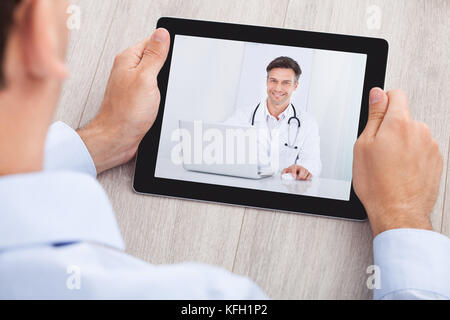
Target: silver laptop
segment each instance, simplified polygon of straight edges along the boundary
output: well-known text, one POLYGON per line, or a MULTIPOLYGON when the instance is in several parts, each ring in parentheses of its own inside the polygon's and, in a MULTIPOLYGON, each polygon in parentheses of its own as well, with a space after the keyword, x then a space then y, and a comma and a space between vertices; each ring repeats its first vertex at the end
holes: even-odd
POLYGON ((182 144, 183 166, 186 170, 200 172, 254 179, 259 179, 274 175, 270 166, 263 169, 258 165, 258 154, 257 133, 254 127, 237 126, 220 123, 211 123, 200 121, 186 121, 180 120, 179 125, 182 144))

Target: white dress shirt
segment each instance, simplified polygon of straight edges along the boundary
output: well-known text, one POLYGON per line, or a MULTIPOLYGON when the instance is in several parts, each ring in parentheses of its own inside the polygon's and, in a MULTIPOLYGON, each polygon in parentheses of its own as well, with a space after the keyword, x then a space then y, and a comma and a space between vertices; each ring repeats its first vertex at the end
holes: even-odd
POLYGON ((262 163, 268 163, 267 158, 272 161, 271 167, 272 171, 279 173, 284 169, 296 164, 304 167, 311 173, 313 177, 317 177, 321 174, 320 142, 319 129, 316 121, 312 115, 299 107, 295 107, 296 115, 301 122, 301 126, 298 130, 294 130, 297 124, 295 120, 288 124, 289 119, 294 116, 293 104, 290 104, 277 118, 270 114, 267 104, 267 99, 260 102, 258 109, 254 108, 237 108, 234 112, 224 123, 226 124, 247 126, 251 125, 254 116, 254 126, 260 129, 265 129, 258 135, 258 159, 263 159, 262 163), (271 153, 274 142, 278 153, 276 166, 273 164, 274 158, 271 153), (278 130, 277 141, 271 134, 272 130, 278 130), (291 147, 285 146, 285 143, 291 144, 291 147), (290 132, 292 136, 289 138, 290 132))
MULTIPOLYGON (((106 194, 95 178, 96 172, 94 164, 85 145, 76 132, 63 123, 57 122, 51 127, 47 140, 44 171, 33 173, 0 177, 0 299, 265 299, 264 293, 249 279, 235 275, 221 268, 195 263, 186 263, 175 265, 152 265, 123 253, 124 245, 110 204, 106 194)), ((399 229, 385 232, 377 236, 374 241, 375 264, 379 266, 381 288, 374 291, 374 298, 450 298, 450 239, 437 233, 423 230, 399 229)))

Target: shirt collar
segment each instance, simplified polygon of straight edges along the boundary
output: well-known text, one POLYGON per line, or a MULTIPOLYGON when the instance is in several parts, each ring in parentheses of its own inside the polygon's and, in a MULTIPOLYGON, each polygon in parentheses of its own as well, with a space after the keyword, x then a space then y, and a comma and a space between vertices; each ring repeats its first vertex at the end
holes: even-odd
POLYGON ((279 115, 278 120, 272 115, 270 113, 268 109, 268 105, 267 100, 266 98, 264 105, 265 106, 264 111, 264 119, 267 121, 269 121, 269 119, 273 119, 275 121, 281 121, 285 119, 289 119, 293 115, 291 103, 289 103, 288 107, 279 115))
POLYGON ((123 250, 124 244, 107 196, 100 184, 92 176, 73 172, 53 171, 0 177, 0 251, 21 247, 37 245, 49 245, 61 243, 80 242, 94 242, 123 250))

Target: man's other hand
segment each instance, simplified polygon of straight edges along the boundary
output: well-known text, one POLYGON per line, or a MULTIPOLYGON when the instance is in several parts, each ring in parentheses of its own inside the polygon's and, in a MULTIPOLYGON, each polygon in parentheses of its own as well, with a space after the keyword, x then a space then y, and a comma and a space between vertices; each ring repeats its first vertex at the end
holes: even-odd
POLYGON ((355 191, 366 209, 371 225, 374 236, 386 230, 398 228, 407 228, 432 229, 430 215, 436 200, 443 166, 443 160, 436 141, 432 137, 429 129, 424 123, 415 121, 411 117, 406 94, 398 89, 386 93, 381 89, 375 88, 370 91, 369 112, 369 118, 365 129, 354 146, 353 183, 355 191))
POLYGON ((102 172, 125 163, 133 158, 142 139, 154 123, 158 111, 160 100, 160 95, 157 83, 157 76, 165 62, 170 45, 170 36, 167 30, 160 28, 155 31, 152 37, 139 43, 119 54, 115 59, 101 108, 97 116, 84 128, 77 131, 85 143, 94 161, 98 173, 102 172))
POLYGON ((312 174, 305 168, 299 165, 295 165, 295 164, 289 167, 284 169, 282 172, 282 174, 289 173, 291 173, 295 180, 311 180, 312 176, 312 174))

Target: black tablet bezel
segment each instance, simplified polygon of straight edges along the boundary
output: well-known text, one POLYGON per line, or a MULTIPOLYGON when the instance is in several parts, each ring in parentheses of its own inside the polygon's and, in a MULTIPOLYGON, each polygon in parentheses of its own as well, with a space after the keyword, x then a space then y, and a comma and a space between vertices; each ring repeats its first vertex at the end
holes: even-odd
POLYGON ((155 123, 140 144, 137 157, 133 187, 137 193, 158 195, 246 206, 260 208, 333 217, 356 220, 363 220, 367 218, 364 208, 355 193, 352 184, 349 201, 340 200, 234 187, 154 177, 160 138, 165 102, 175 35, 183 35, 271 44, 367 54, 367 59, 358 132, 358 137, 363 130, 367 121, 368 113, 368 99, 370 89, 374 87, 384 88, 388 51, 388 42, 383 39, 325 33, 243 25, 163 17, 158 20, 157 27, 162 27, 168 30, 172 39, 168 58, 158 77, 158 84, 161 95, 161 101, 159 111, 155 123))

